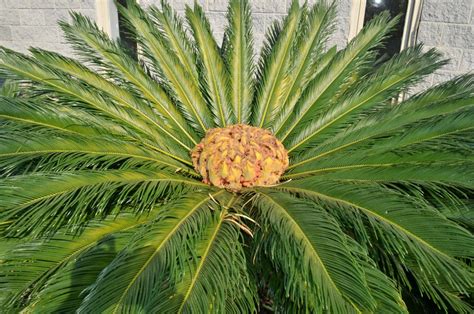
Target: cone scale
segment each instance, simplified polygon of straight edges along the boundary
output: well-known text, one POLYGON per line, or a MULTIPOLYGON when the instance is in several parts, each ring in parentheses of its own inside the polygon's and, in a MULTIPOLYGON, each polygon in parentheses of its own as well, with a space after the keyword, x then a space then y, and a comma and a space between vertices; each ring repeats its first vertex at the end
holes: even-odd
POLYGON ((287 152, 280 141, 269 131, 261 128, 241 124, 237 124, 222 128, 216 128, 208 130, 205 137, 191 152, 194 168, 203 176, 203 182, 211 185, 230 190, 235 192, 247 187, 272 185, 279 182, 280 177, 288 167, 289 162, 287 152))

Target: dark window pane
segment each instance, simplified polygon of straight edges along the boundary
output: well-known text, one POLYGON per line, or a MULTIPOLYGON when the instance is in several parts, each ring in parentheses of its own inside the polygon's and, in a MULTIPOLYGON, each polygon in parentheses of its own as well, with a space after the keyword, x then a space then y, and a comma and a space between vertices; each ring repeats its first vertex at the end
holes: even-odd
POLYGON ((385 47, 379 50, 380 61, 385 61, 400 51, 402 41, 404 25, 405 24, 408 0, 367 0, 364 21, 364 25, 373 18, 384 11, 389 11, 391 18, 393 18, 400 14, 401 14, 399 22, 395 29, 385 43, 385 47))
MULTIPOLYGON (((135 59, 137 59, 137 41, 133 33, 129 28, 131 26, 126 23, 125 23, 124 19, 122 15, 119 10, 118 14, 119 22, 119 34, 122 45, 126 48, 130 55, 135 59)), ((127 0, 118 0, 117 2, 122 5, 122 6, 127 7, 127 0)))

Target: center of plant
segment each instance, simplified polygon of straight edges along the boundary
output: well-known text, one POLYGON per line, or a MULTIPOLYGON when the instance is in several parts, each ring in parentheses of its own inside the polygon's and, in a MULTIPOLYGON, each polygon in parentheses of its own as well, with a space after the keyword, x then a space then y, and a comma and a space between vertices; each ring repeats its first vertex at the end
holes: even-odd
POLYGON ((191 151, 191 155, 195 169, 201 174, 205 183, 234 191, 238 191, 245 187, 273 185, 278 182, 280 177, 287 168, 289 163, 287 152, 281 142, 269 131, 261 128, 241 124, 237 124, 222 128, 209 129, 201 142, 191 151))

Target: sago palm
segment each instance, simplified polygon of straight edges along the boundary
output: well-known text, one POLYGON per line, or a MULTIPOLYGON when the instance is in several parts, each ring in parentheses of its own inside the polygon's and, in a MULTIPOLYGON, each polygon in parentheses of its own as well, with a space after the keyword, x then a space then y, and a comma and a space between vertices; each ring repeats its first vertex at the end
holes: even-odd
POLYGON ((119 9, 138 42, 138 58, 133 57, 87 18, 72 13, 72 22, 60 24, 78 59, 35 48, 27 56, 4 48, 0 52, 1 75, 20 87, 17 93, 10 89, 0 99, 0 227, 2 233, 0 283, 2 312, 69 313, 249 313, 266 310, 285 313, 407 313, 406 295, 421 295, 444 311, 470 312, 467 300, 474 281, 469 265, 474 255, 472 201, 474 182, 474 75, 464 75, 407 98, 407 90, 446 63, 437 52, 417 46, 404 50, 387 62, 374 66, 381 45, 397 21, 384 14, 373 19, 343 50, 324 47, 335 23, 335 6, 322 1, 312 7, 293 2, 285 19, 272 23, 258 58, 253 47, 249 1, 231 0, 228 7, 228 23, 222 46, 215 41, 208 21, 199 5, 186 9, 185 20, 164 3, 145 11, 132 1, 119 9))

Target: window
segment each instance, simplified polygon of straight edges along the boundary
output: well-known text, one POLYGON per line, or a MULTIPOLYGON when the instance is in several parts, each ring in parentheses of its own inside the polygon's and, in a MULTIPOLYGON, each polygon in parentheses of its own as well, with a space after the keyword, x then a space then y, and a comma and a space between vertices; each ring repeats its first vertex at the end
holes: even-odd
POLYGON ((349 39, 353 38, 362 28, 365 24, 378 14, 384 11, 389 11, 391 18, 401 14, 400 21, 396 28, 387 41, 385 47, 378 52, 382 61, 388 59, 401 50, 413 45, 416 40, 416 35, 419 23, 423 0, 352 0, 351 15, 351 21, 349 39))

